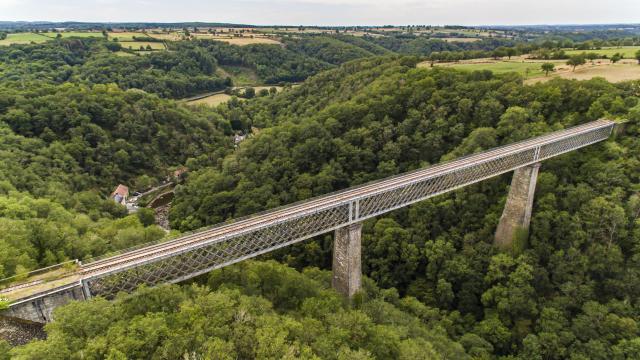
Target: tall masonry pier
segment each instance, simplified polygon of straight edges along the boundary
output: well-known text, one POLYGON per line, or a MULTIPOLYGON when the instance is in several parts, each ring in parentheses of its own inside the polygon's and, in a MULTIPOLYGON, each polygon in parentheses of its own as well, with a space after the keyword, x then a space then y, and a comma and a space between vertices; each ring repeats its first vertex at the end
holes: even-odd
POLYGON ((355 223, 335 230, 334 241, 332 272, 332 286, 341 294, 351 297, 360 289, 361 281, 361 237, 362 223, 355 223))
POLYGON ((531 217, 535 190, 540 163, 536 163, 531 165, 515 169, 506 203, 495 234, 495 244, 502 248, 510 248, 517 236, 527 237, 531 217))
POLYGON ((4 312, 5 316, 21 317, 41 322, 50 321, 53 308, 69 300, 86 299, 97 296, 112 298, 119 292, 130 292, 143 284, 149 286, 178 282, 329 232, 335 232, 332 284, 335 289, 349 298, 359 290, 361 279, 361 230, 363 221, 423 200, 499 175, 515 171, 506 206, 496 234, 496 244, 506 247, 520 230, 526 231, 531 215, 531 207, 539 163, 545 160, 608 139, 615 123, 607 120, 599 120, 545 135, 492 149, 428 167, 271 210, 227 223, 217 225, 164 242, 152 244, 87 261, 69 273, 48 281, 29 279, 0 290, 0 297, 10 300, 10 309, 4 312))

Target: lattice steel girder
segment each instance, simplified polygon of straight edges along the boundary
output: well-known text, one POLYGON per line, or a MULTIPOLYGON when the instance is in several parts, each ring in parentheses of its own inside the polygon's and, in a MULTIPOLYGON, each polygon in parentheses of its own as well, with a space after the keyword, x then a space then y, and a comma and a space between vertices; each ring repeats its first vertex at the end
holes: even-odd
POLYGON ((452 161, 312 199, 218 226, 163 243, 153 245, 83 265, 83 283, 88 294, 110 297, 121 291, 130 291, 142 284, 151 285, 178 282, 221 267, 269 252, 274 250, 408 205, 492 177, 607 139, 611 134, 614 122, 599 120, 594 122, 468 156, 452 161))

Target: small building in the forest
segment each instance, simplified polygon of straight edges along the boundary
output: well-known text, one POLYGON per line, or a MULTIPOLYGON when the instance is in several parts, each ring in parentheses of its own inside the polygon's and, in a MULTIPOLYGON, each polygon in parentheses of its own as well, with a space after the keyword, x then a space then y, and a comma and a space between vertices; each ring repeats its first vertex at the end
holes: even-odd
POLYGON ((127 186, 120 184, 116 188, 111 195, 111 197, 115 202, 120 204, 122 205, 126 205, 126 201, 128 197, 129 193, 129 190, 127 186))
POLYGON ((185 175, 188 171, 188 168, 183 166, 182 166, 173 171, 172 176, 174 180, 179 181, 184 179, 185 175))
POLYGON ((241 142, 245 140, 247 136, 246 135, 236 134, 234 136, 234 145, 237 147, 241 142))

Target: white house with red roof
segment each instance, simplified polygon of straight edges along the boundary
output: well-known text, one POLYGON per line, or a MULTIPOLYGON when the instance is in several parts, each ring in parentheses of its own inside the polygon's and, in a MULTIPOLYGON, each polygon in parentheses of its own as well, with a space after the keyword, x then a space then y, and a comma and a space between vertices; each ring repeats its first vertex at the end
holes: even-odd
POLYGON ((115 189, 111 195, 111 197, 115 202, 120 204, 122 205, 126 205, 126 201, 128 197, 129 193, 129 191, 128 187, 122 184, 119 184, 116 189, 115 189))

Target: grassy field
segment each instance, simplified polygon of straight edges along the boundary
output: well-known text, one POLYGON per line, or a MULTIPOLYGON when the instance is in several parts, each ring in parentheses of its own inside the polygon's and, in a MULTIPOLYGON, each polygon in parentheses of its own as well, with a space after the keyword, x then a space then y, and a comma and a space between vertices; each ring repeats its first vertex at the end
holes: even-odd
POLYGON ((152 33, 148 33, 148 36, 158 39, 170 41, 177 41, 182 39, 182 34, 180 34, 176 32, 167 33, 151 32, 152 33))
MULTIPOLYGON (((544 75, 544 73, 541 69, 542 62, 532 62, 499 61, 495 62, 462 63, 437 65, 435 66, 442 66, 451 67, 463 70, 471 71, 482 70, 490 70, 496 74, 501 74, 511 72, 516 72, 522 75, 526 78, 539 77, 544 75)), ((420 66, 428 66, 428 64, 420 66)))
POLYGON ((136 41, 138 42, 130 41, 121 41, 120 43, 123 48, 134 50, 139 50, 141 46, 145 48, 145 50, 148 45, 154 50, 165 50, 165 47, 163 43, 157 42, 146 42, 136 41))
POLYGON ((463 38, 451 37, 449 38, 434 38, 436 39, 440 39, 445 41, 446 42, 471 42, 480 41, 483 39, 479 38, 463 38))
POLYGON ((585 52, 590 53, 596 53, 601 55, 605 55, 608 57, 610 57, 616 53, 621 53, 625 58, 630 59, 635 59, 635 53, 640 50, 640 46, 624 46, 622 47, 615 47, 605 48, 598 50, 574 50, 566 49, 565 52, 567 55, 571 55, 580 54, 585 52))
MULTIPOLYGON (((72 32, 61 32, 59 33, 63 38, 76 37, 88 38, 93 37, 103 37, 103 34, 100 32, 76 32, 70 31, 72 32)), ((55 39, 56 38, 58 33, 50 32, 45 34, 43 34, 50 38, 55 39)))
MULTIPOLYGON (((198 99, 194 100, 190 100, 186 101, 186 104, 191 105, 201 105, 216 106, 226 102, 230 100, 233 97, 224 93, 218 93, 198 99)), ((284 88, 280 86, 247 86, 249 87, 253 87, 256 93, 264 89, 269 90, 273 87, 278 92, 282 91, 284 88)), ((243 87, 237 87, 233 89, 239 90, 241 94, 245 92, 244 91, 243 87)))
MULTIPOLYGON (((573 71, 572 67, 567 65, 565 60, 555 60, 547 61, 555 64, 555 71, 546 76, 541 69, 541 64, 546 61, 532 61, 519 59, 510 61, 504 60, 478 59, 457 63, 451 63, 437 64, 434 66, 451 67, 468 71, 483 70, 489 70, 496 74, 502 74, 510 72, 515 72, 521 74, 525 79, 527 84, 546 81, 557 77, 569 79, 586 80, 596 77, 601 77, 611 82, 617 82, 640 79, 640 66, 633 62, 613 64, 606 61, 604 62, 588 63, 578 67, 573 71)), ((429 67, 430 63, 424 62, 417 65, 420 67, 429 67)))
MULTIPOLYGON (((640 67, 635 62, 612 64, 606 61, 604 62, 588 63, 578 67, 573 71, 572 67, 567 65, 565 60, 553 60, 547 61, 555 64, 555 71, 546 76, 540 67, 545 61, 535 61, 516 59, 510 61, 504 60, 479 59, 456 63, 452 63, 436 64, 436 66, 449 67, 468 71, 483 70, 490 70, 495 74, 502 74, 510 72, 515 72, 521 74, 526 80, 527 84, 546 81, 558 77, 566 79, 587 80, 596 77, 601 77, 612 82, 616 82, 640 79, 640 67)), ((430 67, 429 62, 424 62, 417 65, 420 67, 430 67)))
POLYGON ((226 42, 230 44, 235 45, 241 46, 253 44, 281 44, 279 41, 272 39, 260 36, 254 36, 253 38, 249 36, 243 37, 224 36, 208 34, 198 33, 192 35, 200 39, 209 39, 213 40, 226 42))
POLYGON ((231 97, 231 96, 227 94, 222 93, 220 94, 216 94, 199 99, 187 102, 188 105, 201 105, 216 106, 228 101, 231 97))
MULTIPOLYGON (((52 40, 56 38, 58 34, 57 32, 39 33, 12 33, 8 34, 7 39, 0 41, 0 45, 21 44, 27 44, 33 42, 40 43, 52 40)), ((61 32, 59 33, 63 38, 76 37, 86 38, 95 37, 103 37, 103 34, 100 32, 61 32)))
POLYGON ((136 55, 128 52, 122 51, 118 51, 114 53, 116 54, 114 55, 125 57, 129 57, 134 56, 136 55))
POLYGON ((640 66, 636 64, 619 64, 605 64, 593 66, 586 65, 578 68, 574 71, 565 71, 559 72, 549 77, 534 78, 526 81, 528 84, 537 82, 546 81, 554 77, 559 77, 568 79, 583 80, 587 80, 596 77, 601 77, 611 82, 619 82, 640 79, 640 66))
POLYGON ((233 45, 243 46, 253 44, 268 44, 277 45, 282 44, 278 41, 273 39, 268 38, 256 37, 252 38, 248 37, 237 38, 235 37, 233 38, 214 38, 214 40, 223 41, 233 45))
POLYGON ((139 32, 110 32, 109 31, 108 36, 110 40, 117 38, 119 42, 120 41, 133 41, 133 36, 141 37, 148 36, 144 34, 139 32))
MULTIPOLYGON (((152 37, 168 41, 174 41, 181 40, 182 36, 179 32, 163 33, 152 33, 145 34, 141 32, 109 32, 108 35, 109 40, 117 39, 124 46, 127 48, 131 46, 133 50, 137 50, 141 45, 145 47, 149 45, 155 50, 165 50, 163 43, 151 42, 138 42, 134 41, 133 37, 152 37)), ((33 42, 40 43, 55 39, 59 33, 63 38, 76 37, 88 38, 93 37, 103 37, 102 32, 93 31, 93 32, 70 31, 57 33, 53 32, 39 34, 33 33, 24 33, 8 34, 7 39, 0 41, 0 45, 21 44, 27 44, 33 42)), ((241 46, 253 44, 281 44, 279 41, 259 35, 252 37, 248 36, 242 37, 235 37, 228 35, 216 35, 205 33, 192 34, 198 38, 203 38, 223 41, 235 45, 241 46)))
POLYGON ((12 33, 8 34, 6 39, 0 41, 0 45, 23 44, 28 44, 32 42, 39 43, 43 42, 48 41, 48 38, 42 35, 28 32, 30 33, 12 33))
MULTIPOLYGON (((10 33, 5 40, 0 40, 0 45, 21 44, 27 44, 32 42, 39 43, 55 39, 58 33, 52 32, 47 33, 42 33, 38 34, 34 33, 10 33)), ((133 41, 133 36, 146 36, 145 34, 137 32, 120 32, 116 33, 112 32, 108 34, 110 40, 117 38, 125 47, 132 46, 136 49, 141 45, 146 46, 148 44, 155 50, 163 50, 165 46, 161 43, 151 42, 137 42, 133 41)), ((102 32, 59 32, 63 38, 76 37, 88 38, 95 37, 103 37, 102 32)))
POLYGON ((218 74, 223 77, 231 77, 231 78, 236 86, 243 86, 255 84, 259 81, 257 74, 250 68, 239 66, 232 66, 227 65, 223 66, 218 66, 218 74))

